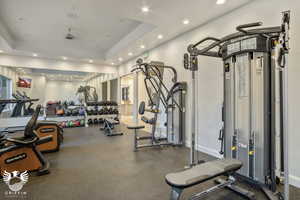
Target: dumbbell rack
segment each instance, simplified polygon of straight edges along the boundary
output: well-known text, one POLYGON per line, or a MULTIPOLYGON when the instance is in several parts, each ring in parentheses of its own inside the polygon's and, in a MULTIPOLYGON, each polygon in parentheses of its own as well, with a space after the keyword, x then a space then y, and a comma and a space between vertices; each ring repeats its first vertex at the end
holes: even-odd
MULTIPOLYGON (((66 115, 62 116, 54 115, 47 115, 45 111, 44 115, 44 119, 50 121, 55 121, 59 123, 68 123, 73 121, 84 120, 84 121, 86 124, 85 115, 77 115, 71 116, 73 115, 68 116, 66 115)), ((81 105, 72 105, 74 106, 70 106, 68 107, 72 109, 83 106, 81 105)), ((76 125, 72 126, 69 127, 67 126, 62 127, 65 128, 69 128, 82 127, 82 125, 78 126, 74 126, 76 125)))
MULTIPOLYGON (((89 127, 89 120, 95 121, 93 120, 95 119, 99 120, 98 121, 102 119, 103 120, 107 118, 115 118, 119 116, 118 104, 116 102, 110 101, 103 101, 99 102, 90 102, 85 104, 85 126, 88 127, 89 127)), ((99 121, 98 124, 100 124, 99 121)))

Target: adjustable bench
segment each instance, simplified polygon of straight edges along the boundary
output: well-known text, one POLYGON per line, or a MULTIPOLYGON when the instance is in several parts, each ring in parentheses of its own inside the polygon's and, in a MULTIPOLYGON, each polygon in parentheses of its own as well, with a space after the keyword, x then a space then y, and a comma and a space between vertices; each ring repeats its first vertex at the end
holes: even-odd
POLYGON ((222 175, 225 175, 229 178, 226 180, 221 180, 223 179, 218 180, 218 185, 215 186, 207 190, 194 195, 189 199, 191 200, 200 198, 209 193, 222 188, 227 187, 251 199, 254 199, 254 194, 248 191, 238 187, 234 185, 236 179, 232 175, 235 171, 239 170, 242 166, 242 162, 238 160, 232 159, 220 159, 222 160, 217 160, 197 165, 185 170, 178 172, 167 174, 165 178, 167 184, 171 186, 172 188, 170 200, 179 200, 182 193, 185 188, 191 187, 207 181, 222 175))
POLYGON ((113 132, 113 130, 115 126, 115 125, 119 125, 119 121, 117 121, 111 118, 108 118, 104 119, 104 125, 101 129, 100 127, 100 130, 104 130, 104 131, 107 137, 108 136, 120 136, 124 134, 120 132, 113 132))

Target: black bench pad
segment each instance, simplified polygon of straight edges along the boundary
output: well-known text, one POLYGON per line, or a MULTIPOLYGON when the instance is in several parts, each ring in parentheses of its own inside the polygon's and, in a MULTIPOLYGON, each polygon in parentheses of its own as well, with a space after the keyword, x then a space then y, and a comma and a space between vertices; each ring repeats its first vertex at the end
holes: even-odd
POLYGON ((242 162, 238 160, 232 159, 222 159, 220 160, 212 161, 197 165, 193 167, 179 172, 167 174, 165 178, 166 182, 172 187, 185 188, 201 183, 221 175, 239 170, 242 166, 242 162))

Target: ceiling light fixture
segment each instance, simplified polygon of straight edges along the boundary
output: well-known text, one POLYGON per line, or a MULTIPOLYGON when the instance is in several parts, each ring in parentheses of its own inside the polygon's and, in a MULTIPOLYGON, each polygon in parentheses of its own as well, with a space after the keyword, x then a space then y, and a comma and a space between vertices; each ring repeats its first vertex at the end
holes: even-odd
POLYGON ((90 58, 89 63, 93 63, 93 60, 91 59, 90 58))
POLYGON ((39 56, 35 53, 33 53, 33 56, 35 57, 39 56))
POLYGON ((142 12, 147 13, 149 12, 149 7, 145 6, 141 8, 142 12))
POLYGON ((217 0, 216 3, 217 5, 221 5, 226 3, 226 0, 217 0))
POLYGON ((62 57, 63 60, 67 60, 67 57, 62 57))
POLYGON ((143 45, 141 45, 140 48, 143 49, 146 47, 143 45))
POLYGON ((158 37, 158 39, 162 39, 163 37, 163 35, 159 34, 158 37))
POLYGON ((0 53, 3 53, 5 51, 1 50, 0 49, 0 53))
POLYGON ((119 61, 123 61, 123 58, 119 57, 121 58, 118 58, 119 61))
POLYGON ((183 24, 186 25, 187 25, 191 22, 187 19, 185 19, 184 21, 183 19, 183 24))
POLYGON ((116 63, 112 62, 111 65, 114 65, 116 63))
POLYGON ((128 56, 132 56, 133 54, 134 53, 130 52, 129 51, 128 56))

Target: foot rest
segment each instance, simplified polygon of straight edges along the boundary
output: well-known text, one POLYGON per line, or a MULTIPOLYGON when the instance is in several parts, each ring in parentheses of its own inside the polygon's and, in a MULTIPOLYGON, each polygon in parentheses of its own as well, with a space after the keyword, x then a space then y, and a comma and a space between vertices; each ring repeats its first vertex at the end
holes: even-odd
POLYGON ((187 188, 206 181, 219 176, 239 170, 242 166, 242 162, 238 160, 232 159, 220 159, 222 160, 218 160, 204 163, 204 164, 197 165, 189 169, 174 173, 167 174, 165 178, 166 181, 170 186, 178 188, 187 188))
POLYGON ((145 126, 143 125, 130 125, 132 126, 127 126, 128 129, 136 129, 136 130, 145 128, 145 126))

